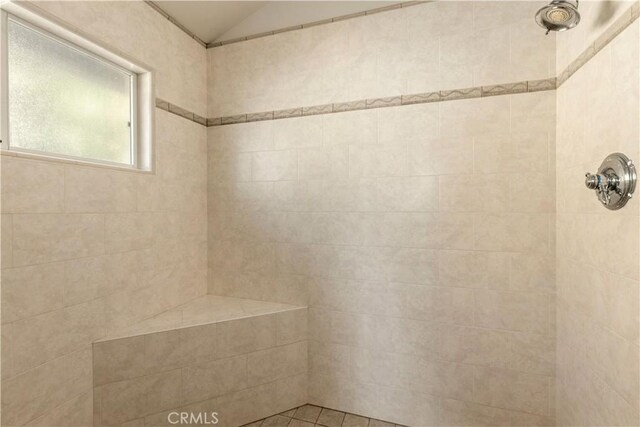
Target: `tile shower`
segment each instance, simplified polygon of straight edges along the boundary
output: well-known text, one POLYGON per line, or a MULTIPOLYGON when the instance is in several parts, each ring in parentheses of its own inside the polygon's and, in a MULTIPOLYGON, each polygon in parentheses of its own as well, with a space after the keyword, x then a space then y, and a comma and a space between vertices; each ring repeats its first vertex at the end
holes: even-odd
POLYGON ((532 20, 540 1, 407 2, 380 10, 208 47, 169 20, 160 2, 34 2, 40 12, 148 65, 156 71, 155 173, 138 173, 1 152, 2 264, 2 426, 172 426, 169 413, 218 413, 218 426, 324 425, 505 426, 640 426, 640 224, 637 197, 619 212, 604 209, 582 181, 609 153, 621 152, 640 162, 640 5, 636 2, 581 2, 582 23, 570 31, 546 35, 532 20))

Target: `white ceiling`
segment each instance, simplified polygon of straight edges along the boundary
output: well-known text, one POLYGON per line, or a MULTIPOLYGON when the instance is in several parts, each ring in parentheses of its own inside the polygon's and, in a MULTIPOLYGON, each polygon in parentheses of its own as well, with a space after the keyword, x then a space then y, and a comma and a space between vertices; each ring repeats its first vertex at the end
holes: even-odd
POLYGON ((156 1, 156 4, 205 42, 223 41, 335 17, 364 11, 396 3, 395 1, 214 1, 156 1))

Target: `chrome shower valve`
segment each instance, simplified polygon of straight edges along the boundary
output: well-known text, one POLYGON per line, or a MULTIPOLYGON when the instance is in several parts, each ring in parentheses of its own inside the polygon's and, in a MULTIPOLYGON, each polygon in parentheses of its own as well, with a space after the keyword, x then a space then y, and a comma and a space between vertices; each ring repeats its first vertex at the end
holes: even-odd
POLYGON ((613 153, 604 160, 596 174, 586 173, 585 184, 587 188, 595 190, 599 200, 607 209, 614 210, 622 208, 632 196, 635 189, 636 181, 636 174, 635 167, 630 159, 623 154, 619 153, 613 153))

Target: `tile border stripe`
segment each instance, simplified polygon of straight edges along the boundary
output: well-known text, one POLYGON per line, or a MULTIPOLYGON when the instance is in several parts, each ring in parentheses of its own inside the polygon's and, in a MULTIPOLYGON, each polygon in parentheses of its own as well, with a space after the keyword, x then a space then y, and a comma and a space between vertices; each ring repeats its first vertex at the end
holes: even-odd
POLYGON ((584 51, 565 68, 557 77, 557 86, 558 88, 620 34, 640 17, 640 2, 636 1, 592 43, 586 47, 584 51))
POLYGON ((207 119, 194 113, 162 99, 156 97, 155 104, 156 108, 163 110, 204 126, 207 126, 207 119))
POLYGON ((205 48, 207 48, 207 43, 202 40, 193 33, 169 14, 160 7, 156 2, 149 0, 144 0, 145 3, 181 30, 198 43, 205 48))
POLYGON ((298 25, 287 27, 265 32, 236 38, 218 42, 213 42, 205 44, 207 49, 219 47, 255 39, 308 28, 346 20, 370 15, 378 13, 390 11, 422 4, 434 1, 433 0, 427 1, 411 1, 403 2, 355 13, 335 17, 298 25))
POLYGON ((355 101, 327 104, 264 112, 218 117, 207 120, 207 126, 210 127, 267 120, 274 120, 314 115, 338 113, 342 112, 391 107, 424 103, 443 102, 464 99, 481 98, 485 97, 552 90, 556 90, 556 77, 548 78, 548 79, 518 82, 441 91, 379 98, 364 99, 355 101))
POLYGON ((299 30, 340 21, 398 9, 435 1, 436 0, 421 0, 409 1, 372 9, 361 12, 334 17, 312 22, 278 29, 261 33, 254 34, 223 41, 207 43, 202 40, 168 13, 159 6, 156 1, 148 0, 144 0, 145 3, 188 35, 206 49, 213 48, 236 43, 274 35, 292 31, 299 30))
MULTIPOLYGON (((205 118, 161 99, 156 98, 156 107, 192 121, 207 127, 211 127, 260 121, 284 119, 289 118, 379 108, 447 101, 553 90, 558 88, 620 34, 640 17, 640 1, 637 1, 612 24, 556 77, 543 79, 482 86, 379 98, 375 98, 329 104, 301 107, 272 111, 249 113, 211 118, 205 118)), ((400 3, 401 6, 394 5, 373 10, 378 12, 397 9, 403 5, 411 5, 425 3, 425 1, 416 2, 400 3)), ((360 16, 369 12, 364 12, 356 15, 360 16)), ((152 5, 152 1, 144 0, 152 5)), ((333 17, 332 22, 338 19, 333 17)))

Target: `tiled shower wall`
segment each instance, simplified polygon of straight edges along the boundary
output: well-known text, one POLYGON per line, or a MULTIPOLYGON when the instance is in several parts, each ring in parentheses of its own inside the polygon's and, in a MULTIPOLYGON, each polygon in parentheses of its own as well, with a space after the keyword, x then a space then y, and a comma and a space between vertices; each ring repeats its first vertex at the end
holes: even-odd
MULTIPOLYGON (((554 239, 555 233, 555 91, 551 91, 329 114, 209 128, 209 289, 211 293, 286 302, 309 302, 310 403, 410 425, 509 425, 549 425, 554 419, 555 303, 554 239)), ((210 49, 210 117, 388 95, 541 78, 553 76, 554 36, 547 37, 530 22, 534 5, 524 2, 432 3, 210 49), (489 29, 491 19, 513 25, 489 29)))
POLYGON ((548 78, 555 76, 555 35, 545 36, 532 21, 535 11, 544 2, 532 1, 438 1, 384 12, 214 48, 208 50, 208 114, 208 118, 364 99, 548 78))
POLYGON ((553 414, 554 336, 554 279, 553 262, 554 185, 552 155, 554 148, 554 92, 543 92, 226 126, 210 129, 209 239, 210 263, 210 291, 217 294, 289 301, 302 299, 307 287, 310 295, 310 402, 409 425, 474 422, 487 418, 496 423, 549 424, 553 414))
MULTIPOLYGON (((557 91, 558 128, 557 133, 557 283, 558 289, 557 312, 557 422, 561 426, 616 425, 638 425, 640 396, 639 307, 639 249, 640 243, 639 204, 636 195, 624 209, 611 212, 602 207, 593 192, 586 189, 581 178, 587 172, 594 172, 607 155, 614 152, 626 153, 637 165, 640 160, 640 105, 640 32, 637 20, 563 84, 557 91)), ((602 2, 586 2, 583 14, 585 21, 565 38, 558 36, 558 63, 571 61, 621 15, 628 12, 630 3, 602 2)))
MULTIPOLYGON (((133 323, 206 292, 206 132, 204 127, 157 108, 155 134, 156 171, 153 175, 2 155, 2 425, 92 425, 93 412, 91 343, 115 328, 133 323)), ((205 115, 205 52, 203 48, 143 2, 44 2, 41 6, 73 27, 88 32, 90 36, 147 63, 156 70, 156 94, 172 102, 205 115)))

